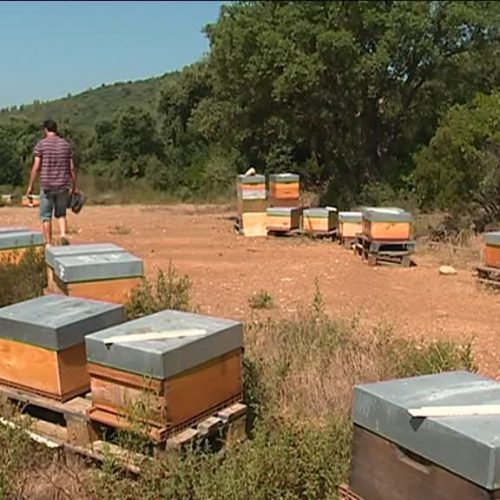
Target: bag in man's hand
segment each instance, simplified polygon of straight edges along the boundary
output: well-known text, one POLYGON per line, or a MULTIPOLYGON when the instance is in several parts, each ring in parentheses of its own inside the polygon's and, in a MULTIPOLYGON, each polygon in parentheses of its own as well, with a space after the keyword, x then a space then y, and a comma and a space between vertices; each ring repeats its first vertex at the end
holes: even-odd
POLYGON ((81 210, 83 207, 85 203, 85 198, 82 192, 77 192, 75 193, 70 194, 68 201, 68 208, 70 208, 71 209, 73 213, 78 214, 81 210))

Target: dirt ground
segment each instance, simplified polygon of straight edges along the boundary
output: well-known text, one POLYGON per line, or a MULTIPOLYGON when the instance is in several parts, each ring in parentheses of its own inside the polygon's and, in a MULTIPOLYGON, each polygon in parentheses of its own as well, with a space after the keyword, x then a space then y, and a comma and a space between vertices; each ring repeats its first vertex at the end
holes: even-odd
MULTIPOLYGON (((357 316, 363 325, 389 327, 397 334, 474 341, 474 351, 482 372, 500 378, 499 350, 497 340, 500 330, 500 295, 478 289, 470 266, 463 266, 455 276, 442 276, 437 272, 443 258, 436 254, 418 251, 415 258, 416 266, 409 269, 382 266, 370 268, 351 252, 332 242, 296 238, 245 238, 235 234, 231 218, 233 214, 228 207, 179 205, 175 206, 132 206, 86 207, 80 215, 70 217, 72 243, 114 242, 144 259, 148 274, 153 274, 157 268, 167 268, 170 260, 179 272, 188 275, 193 283, 193 302, 198 305, 203 313, 242 320, 269 314, 287 315, 312 299, 317 277, 328 313, 347 319, 357 316), (253 313, 248 301, 251 295, 260 290, 266 290, 273 298, 275 306, 271 311, 253 313)), ((5 208, 0 210, 0 225, 23 225, 38 229, 37 210, 24 208, 5 208)))

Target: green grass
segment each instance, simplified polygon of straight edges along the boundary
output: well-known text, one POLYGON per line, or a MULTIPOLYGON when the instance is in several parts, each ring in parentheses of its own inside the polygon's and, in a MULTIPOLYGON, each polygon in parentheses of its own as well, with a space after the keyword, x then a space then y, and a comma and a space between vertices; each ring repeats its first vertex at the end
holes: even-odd
POLYGON ((251 309, 271 309, 274 305, 273 299, 271 295, 266 291, 262 290, 255 293, 249 298, 249 305, 251 309))

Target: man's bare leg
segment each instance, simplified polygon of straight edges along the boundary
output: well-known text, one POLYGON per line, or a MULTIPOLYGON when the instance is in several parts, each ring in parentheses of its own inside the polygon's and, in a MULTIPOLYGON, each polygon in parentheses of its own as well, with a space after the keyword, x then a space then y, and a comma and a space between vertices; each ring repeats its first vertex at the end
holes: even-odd
POLYGON ((66 238, 67 228, 67 221, 66 217, 59 217, 58 220, 60 235, 61 238, 66 238))
POLYGON ((52 226, 51 221, 43 221, 42 228, 43 226, 43 233, 46 246, 47 245, 51 245, 52 243, 52 226))

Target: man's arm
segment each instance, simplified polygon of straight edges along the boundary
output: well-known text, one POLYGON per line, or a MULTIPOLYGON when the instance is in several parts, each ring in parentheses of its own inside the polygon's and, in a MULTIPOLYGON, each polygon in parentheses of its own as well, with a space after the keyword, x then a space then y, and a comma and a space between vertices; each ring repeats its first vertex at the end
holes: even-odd
POLYGON ((41 163, 41 159, 39 156, 35 156, 33 164, 31 171, 29 183, 27 191, 27 195, 31 195, 33 192, 33 187, 40 169, 41 163))
POLYGON ((70 160, 70 173, 72 185, 71 188, 71 192, 74 193, 77 191, 77 187, 76 170, 73 157, 70 160))

